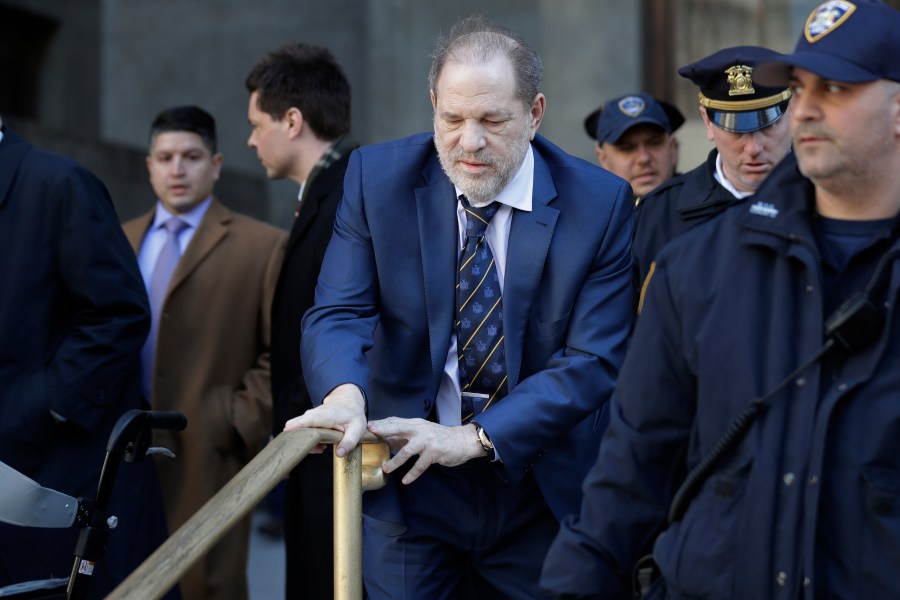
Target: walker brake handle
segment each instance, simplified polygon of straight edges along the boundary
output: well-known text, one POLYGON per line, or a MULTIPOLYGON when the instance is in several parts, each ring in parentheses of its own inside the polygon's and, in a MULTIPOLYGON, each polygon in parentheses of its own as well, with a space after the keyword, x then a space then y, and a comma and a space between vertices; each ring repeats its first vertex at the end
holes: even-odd
POLYGON ((161 411, 145 411, 134 409, 125 413, 114 426, 107 448, 107 453, 123 455, 126 462, 141 461, 147 455, 154 429, 179 431, 185 429, 187 425, 187 418, 182 414, 177 412, 161 411))

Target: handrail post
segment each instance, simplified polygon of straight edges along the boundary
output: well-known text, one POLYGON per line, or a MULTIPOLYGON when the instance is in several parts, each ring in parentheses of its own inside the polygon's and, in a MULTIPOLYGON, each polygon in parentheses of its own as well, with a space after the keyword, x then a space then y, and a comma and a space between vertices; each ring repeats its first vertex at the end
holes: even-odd
MULTIPOLYGON (((291 470, 313 449, 322 444, 336 444, 343 438, 340 431, 321 429, 302 429, 283 433, 277 436, 212 498, 171 536, 109 595, 105 600, 157 600, 176 584, 189 567, 202 557, 233 526, 248 514, 279 481, 287 477, 291 470)), ((381 467, 389 458, 389 445, 366 431, 361 440, 362 444, 342 458, 334 460, 335 597, 339 600, 362 600, 362 489, 373 490, 385 485, 385 475, 381 467)))
POLYGON ((334 458, 333 468, 334 480, 333 492, 334 512, 334 600, 361 600, 363 596, 362 575, 362 445, 358 446, 341 458, 337 456, 337 443, 333 446, 334 458))

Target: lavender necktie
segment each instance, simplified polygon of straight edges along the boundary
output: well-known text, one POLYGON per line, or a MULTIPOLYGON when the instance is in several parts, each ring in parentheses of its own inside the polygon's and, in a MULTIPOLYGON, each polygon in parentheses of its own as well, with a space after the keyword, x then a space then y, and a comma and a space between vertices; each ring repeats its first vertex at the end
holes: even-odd
POLYGON ((154 369, 155 350, 160 317, 170 281, 181 255, 178 237, 183 230, 188 227, 187 223, 177 218, 173 217, 163 223, 162 227, 167 231, 166 239, 159 253, 150 281, 149 297, 152 319, 151 328, 141 354, 142 364, 142 386, 144 397, 149 403, 151 398, 154 369))

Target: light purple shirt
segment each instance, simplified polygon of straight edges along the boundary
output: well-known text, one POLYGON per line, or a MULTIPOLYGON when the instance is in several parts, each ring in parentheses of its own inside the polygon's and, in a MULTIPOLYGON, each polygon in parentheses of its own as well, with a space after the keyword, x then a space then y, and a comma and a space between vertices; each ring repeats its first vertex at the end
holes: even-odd
POLYGON ((147 232, 142 241, 138 256, 139 267, 148 293, 152 276, 158 256, 166 240, 168 234, 162 225, 170 218, 177 217, 188 225, 178 236, 180 253, 183 255, 212 201, 212 195, 186 213, 175 215, 166 209, 161 202, 157 201, 154 218, 147 232))

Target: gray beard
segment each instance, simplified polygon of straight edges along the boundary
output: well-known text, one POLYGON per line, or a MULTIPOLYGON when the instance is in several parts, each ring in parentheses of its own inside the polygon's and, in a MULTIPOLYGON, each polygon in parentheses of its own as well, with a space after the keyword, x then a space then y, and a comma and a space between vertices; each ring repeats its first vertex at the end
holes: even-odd
POLYGON ((492 201, 506 186, 513 177, 520 167, 530 144, 530 129, 525 127, 521 135, 515 142, 516 146, 511 155, 503 156, 494 156, 478 153, 468 154, 458 147, 445 155, 438 146, 438 157, 443 170, 452 183, 463 193, 470 202, 476 205, 483 205, 492 201), (457 161, 464 158, 469 158, 477 162, 483 163, 493 168, 493 173, 489 173, 482 176, 472 177, 460 172, 457 167, 457 161))

